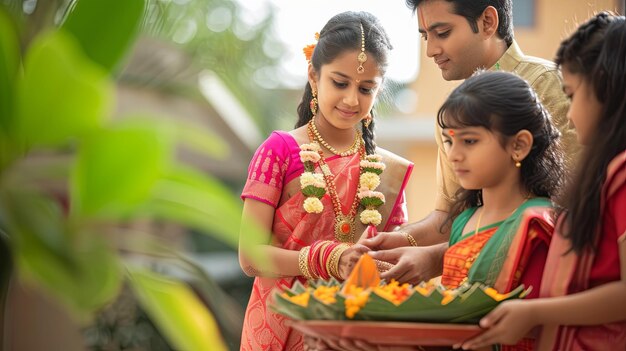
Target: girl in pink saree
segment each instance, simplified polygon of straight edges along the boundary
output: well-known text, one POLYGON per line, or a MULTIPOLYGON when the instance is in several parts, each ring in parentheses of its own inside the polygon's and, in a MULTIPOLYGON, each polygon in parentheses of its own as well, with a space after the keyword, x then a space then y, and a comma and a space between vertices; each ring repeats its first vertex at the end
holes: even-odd
POLYGON ((539 338, 535 346, 535 350, 626 350, 626 103, 624 99, 626 95, 626 22, 624 17, 601 12, 581 26, 571 37, 563 41, 557 53, 556 63, 562 68, 564 91, 572 101, 568 116, 577 129, 579 142, 587 146, 576 175, 564 195, 563 203, 567 209, 559 217, 555 234, 550 246, 538 299, 505 302, 480 321, 487 331, 462 345, 464 349, 473 349, 496 343, 514 343, 536 326, 541 327, 539 338))
MULTIPOLYGON (((240 263, 245 273, 255 279, 243 326, 241 350, 301 350, 305 348, 301 334, 291 329, 286 318, 270 310, 268 306, 274 287, 290 286, 297 280, 305 284, 308 278, 345 278, 360 255, 369 249, 355 243, 366 230, 366 225, 375 226, 382 230, 389 230, 407 221, 404 191, 413 164, 376 146, 373 137, 374 101, 381 88, 390 45, 387 36, 376 18, 366 12, 346 12, 333 17, 319 33, 317 45, 304 48, 309 60, 308 81, 298 111, 299 119, 294 130, 289 132, 275 131, 257 150, 250 164, 248 178, 242 193, 244 201, 243 221, 255 220, 268 234, 263 243, 255 242, 254 247, 263 253, 269 265, 259 265, 240 250, 240 263)), ((240 238, 240 249, 255 239, 242 231, 240 238)))

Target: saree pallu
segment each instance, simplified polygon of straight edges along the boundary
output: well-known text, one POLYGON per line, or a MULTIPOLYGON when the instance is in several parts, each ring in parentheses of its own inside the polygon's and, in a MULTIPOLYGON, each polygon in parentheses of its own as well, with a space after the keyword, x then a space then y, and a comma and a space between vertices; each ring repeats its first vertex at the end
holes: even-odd
MULTIPOLYGON (((465 211, 453 222, 449 248, 444 256, 444 270, 441 281, 443 285, 449 288, 455 288, 466 281, 471 283, 480 282, 493 287, 500 293, 506 293, 522 284, 533 289, 527 298, 537 297, 548 249, 554 229, 553 220, 554 213, 551 202, 544 198, 536 198, 525 201, 513 214, 503 221, 480 228, 477 233, 463 235, 462 231, 477 208, 472 208, 465 211)), ((511 351, 532 350, 534 346, 534 339, 525 338, 515 345, 499 345, 500 350, 511 351)))
MULTIPOLYGON (((618 242, 626 239, 626 224, 624 220, 626 209, 626 150, 612 160, 607 169, 607 176, 601 193, 601 212, 602 224, 595 243, 597 251, 587 250, 579 255, 572 251, 570 241, 558 233, 554 237, 549 253, 541 289, 541 297, 554 297, 577 293, 620 279, 618 242)), ((626 350, 626 321, 590 326, 543 326, 537 349, 542 351, 553 350, 581 351, 586 350, 626 350)))
MULTIPOLYGON (((480 282, 493 287, 500 293, 505 293, 515 288, 522 283, 527 286, 533 286, 538 296, 539 283, 543 272, 543 266, 554 228, 553 217, 553 210, 551 202, 545 198, 536 198, 528 200, 523 204, 510 216, 503 221, 480 228, 476 235, 464 236, 461 232, 477 208, 472 208, 465 211, 454 220, 450 240, 450 247, 444 256, 448 263, 454 264, 449 260, 454 253, 455 266, 459 266, 458 260, 465 260, 467 264, 465 268, 469 283, 480 282)), ((453 282, 459 280, 458 272, 450 271, 449 275, 456 274, 456 277, 442 276, 442 282, 447 281, 453 282)))
MULTIPOLYGON (((319 214, 311 214, 304 211, 302 205, 305 198, 301 193, 299 179, 302 167, 299 157, 290 158, 299 162, 296 171, 284 178, 282 189, 278 194, 267 194, 272 192, 268 187, 250 180, 244 189, 243 197, 263 200, 263 196, 278 199, 275 212, 272 230, 272 245, 286 249, 298 251, 317 240, 335 240, 334 234, 335 216, 332 203, 328 193, 321 200, 325 209, 319 214)), ((291 287, 296 279, 306 283, 303 277, 293 277, 273 278, 257 277, 254 282, 244 321, 241 345, 241 350, 303 350, 303 335, 289 327, 287 318, 272 311, 268 308, 274 287, 291 287)), ((379 228, 388 230, 407 221, 406 209, 403 192, 413 167, 411 163, 378 147, 377 153, 381 155, 387 168, 381 175, 381 185, 376 189, 385 195, 386 203, 378 209, 384 219, 379 228)), ((333 174, 338 196, 344 213, 348 212, 358 188, 360 171, 358 154, 344 157, 334 156, 325 159, 333 174)), ((291 153, 299 153, 299 147, 293 138, 283 135, 291 153)), ((356 220, 355 242, 365 230, 365 226, 358 219, 359 210, 356 220)), ((253 158, 253 162, 263 165, 265 161, 256 162, 253 158)))

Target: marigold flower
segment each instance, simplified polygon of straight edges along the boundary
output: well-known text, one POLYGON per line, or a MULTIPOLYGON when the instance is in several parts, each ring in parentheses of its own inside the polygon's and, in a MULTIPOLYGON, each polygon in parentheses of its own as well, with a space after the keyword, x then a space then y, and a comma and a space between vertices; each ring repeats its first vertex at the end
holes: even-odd
POLYGON ((291 296, 285 293, 281 295, 292 302, 292 303, 297 304, 303 307, 307 307, 310 295, 310 293, 308 289, 304 292, 303 293, 291 296))
POLYGON ((309 45, 308 45, 303 48, 303 52, 307 61, 311 61, 312 56, 315 48, 316 44, 311 44, 309 45))

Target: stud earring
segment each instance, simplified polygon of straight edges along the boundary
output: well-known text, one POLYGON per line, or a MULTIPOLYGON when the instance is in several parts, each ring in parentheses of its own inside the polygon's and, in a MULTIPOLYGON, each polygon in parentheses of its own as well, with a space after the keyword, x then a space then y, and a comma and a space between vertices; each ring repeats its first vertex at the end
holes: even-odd
POLYGON ((312 92, 312 98, 310 101, 310 109, 314 117, 317 113, 318 107, 317 93, 314 89, 312 92))

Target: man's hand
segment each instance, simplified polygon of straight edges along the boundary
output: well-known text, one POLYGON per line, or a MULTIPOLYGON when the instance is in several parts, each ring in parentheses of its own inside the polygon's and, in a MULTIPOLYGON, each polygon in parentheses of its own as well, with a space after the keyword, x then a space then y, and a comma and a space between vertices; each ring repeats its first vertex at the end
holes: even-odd
POLYGON ((404 232, 381 232, 372 238, 368 239, 364 239, 359 242, 363 245, 373 250, 387 250, 411 245, 408 241, 404 232))
POLYGON ((394 264, 394 267, 381 274, 381 278, 387 280, 394 279, 402 283, 418 284, 423 281, 426 281, 441 274, 443 266, 443 255, 448 246, 446 242, 441 244, 424 247, 402 247, 394 249, 369 252, 370 256, 376 259, 394 264))

